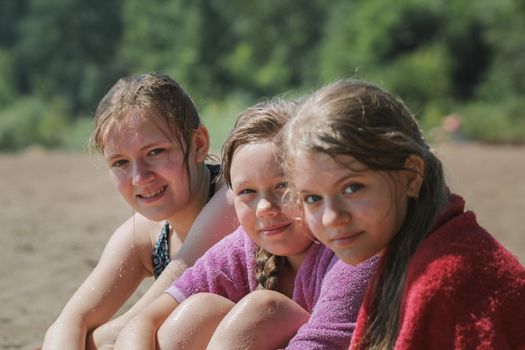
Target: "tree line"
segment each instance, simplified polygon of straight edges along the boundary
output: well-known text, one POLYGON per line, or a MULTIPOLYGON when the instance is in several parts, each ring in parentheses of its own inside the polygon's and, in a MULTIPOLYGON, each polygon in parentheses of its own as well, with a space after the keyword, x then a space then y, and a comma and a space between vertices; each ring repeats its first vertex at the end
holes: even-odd
POLYGON ((237 0, 90 0, 5 0, 0 3, 0 149, 16 149, 34 141, 53 147, 65 142, 59 131, 90 118, 98 101, 116 79, 127 74, 149 71, 159 71, 172 75, 198 100, 223 101, 232 96, 243 96, 247 102, 289 91, 305 92, 338 78, 357 77, 374 81, 400 95, 428 126, 437 125, 442 117, 453 112, 462 113, 467 133, 472 137, 492 141, 525 141, 525 106, 520 97, 525 91, 525 2, 518 0, 402 0, 393 2, 388 0, 270 0, 253 2, 237 0))

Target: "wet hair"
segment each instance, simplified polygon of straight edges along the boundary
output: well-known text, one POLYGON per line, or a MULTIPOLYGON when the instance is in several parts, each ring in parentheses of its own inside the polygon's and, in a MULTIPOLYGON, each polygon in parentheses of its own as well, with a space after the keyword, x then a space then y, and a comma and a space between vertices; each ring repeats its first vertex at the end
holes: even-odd
MULTIPOLYGON (((231 190, 232 184, 230 170, 235 151, 242 145, 256 143, 273 142, 276 136, 288 121, 293 114, 297 106, 297 103, 280 99, 269 102, 260 103, 245 110, 238 118, 232 131, 222 147, 222 161, 223 175, 227 185, 231 190)), ((278 273, 279 269, 286 261, 285 257, 274 255, 259 246, 255 252, 256 260, 256 278, 262 288, 273 290, 278 290, 278 273)))
POLYGON ((117 81, 101 100, 96 110, 94 118, 94 129, 89 141, 89 149, 103 153, 107 142, 108 135, 113 128, 120 123, 126 123, 136 112, 140 113, 143 117, 151 119, 160 125, 167 125, 169 132, 168 137, 179 144, 184 153, 184 159, 187 163, 193 133, 201 124, 197 109, 190 96, 182 87, 182 86, 169 76, 158 73, 145 73, 122 78, 117 81))
POLYGON ((424 162, 424 170, 422 175, 422 185, 416 197, 408 199, 407 213, 399 231, 390 242, 381 259, 378 269, 371 284, 369 303, 370 315, 361 347, 369 349, 392 349, 397 337, 400 305, 407 265, 418 246, 427 236, 431 230, 438 212, 446 202, 449 194, 445 181, 441 162, 433 153, 424 139, 418 123, 401 99, 370 83, 359 80, 350 79, 338 81, 315 92, 302 103, 295 116, 284 129, 280 148, 286 174, 291 177, 293 187, 293 160, 305 153, 325 153, 337 161, 339 155, 351 156, 373 171, 379 171, 391 176, 393 171, 413 171, 404 167, 406 159, 412 155, 419 156, 424 162))

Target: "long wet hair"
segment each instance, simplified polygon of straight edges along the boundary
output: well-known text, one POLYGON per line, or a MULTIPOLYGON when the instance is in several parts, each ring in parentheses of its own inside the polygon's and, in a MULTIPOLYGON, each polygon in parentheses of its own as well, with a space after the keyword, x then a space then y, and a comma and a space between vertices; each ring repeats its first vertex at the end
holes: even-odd
POLYGON ((324 153, 336 160, 339 155, 350 155, 373 171, 385 172, 387 175, 394 171, 411 171, 404 166, 408 156, 415 155, 424 160, 424 169, 422 175, 422 185, 416 197, 407 199, 408 203, 407 212, 401 227, 386 249, 370 287, 367 307, 370 311, 363 340, 359 347, 370 349, 389 349, 393 347, 399 330, 398 321, 406 271, 409 261, 419 245, 431 231, 435 219, 441 207, 446 203, 449 193, 445 181, 441 162, 432 152, 424 138, 416 120, 401 99, 370 83, 363 81, 351 79, 338 81, 315 92, 301 104, 295 116, 285 128, 280 147, 286 173, 291 177, 293 187, 293 165, 295 157, 299 157, 306 152, 324 153))
MULTIPOLYGON (((297 106, 297 103, 279 99, 272 101, 258 104, 245 110, 238 118, 232 131, 222 147, 222 159, 223 175, 228 188, 232 187, 230 170, 235 151, 243 145, 247 144, 256 143, 273 142, 276 136, 288 121, 293 114, 297 106)), ((279 290, 278 279, 278 273, 279 269, 286 261, 285 257, 275 255, 258 246, 255 253, 256 259, 256 278, 262 288, 266 289, 275 290, 279 290)))
POLYGON ((94 116, 94 128, 89 141, 89 149, 103 153, 107 142, 110 131, 121 123, 125 123, 134 116, 136 112, 160 125, 167 125, 169 132, 168 137, 179 145, 184 153, 184 161, 189 175, 188 159, 193 133, 202 123, 193 100, 180 84, 170 77, 159 73, 145 73, 122 78, 117 81, 100 101, 94 116))

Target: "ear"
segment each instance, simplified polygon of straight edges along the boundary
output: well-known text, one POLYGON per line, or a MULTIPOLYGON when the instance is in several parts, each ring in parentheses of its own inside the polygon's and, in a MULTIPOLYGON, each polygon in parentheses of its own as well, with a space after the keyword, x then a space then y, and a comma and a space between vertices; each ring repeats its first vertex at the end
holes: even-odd
POLYGON ((192 144, 193 154, 195 158, 195 161, 199 163, 203 163, 206 158, 207 157, 210 145, 210 141, 209 134, 207 129, 204 125, 200 125, 194 132, 192 139, 192 144))
POLYGON ((408 170, 404 172, 404 175, 406 183, 406 188, 408 197, 418 198, 420 189, 423 182, 424 174, 424 168, 425 164, 423 159, 419 155, 411 154, 405 161, 404 168, 408 170))

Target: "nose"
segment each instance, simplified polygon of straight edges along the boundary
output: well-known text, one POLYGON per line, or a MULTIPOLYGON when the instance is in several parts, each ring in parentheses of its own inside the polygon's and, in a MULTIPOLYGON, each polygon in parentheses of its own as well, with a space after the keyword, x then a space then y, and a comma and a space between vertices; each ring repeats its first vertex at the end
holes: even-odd
POLYGON ((155 177, 154 173, 150 168, 145 162, 138 161, 133 164, 132 173, 132 184, 135 186, 141 186, 148 183, 150 181, 155 177))
POLYGON ((280 207, 278 203, 278 202, 271 198, 263 197, 257 202, 256 215, 259 217, 268 217, 278 215, 280 211, 280 207))
POLYGON ((322 218, 322 222, 324 226, 329 227, 333 227, 346 224, 350 221, 351 217, 350 213, 344 206, 339 203, 335 201, 325 201, 325 205, 322 218))

